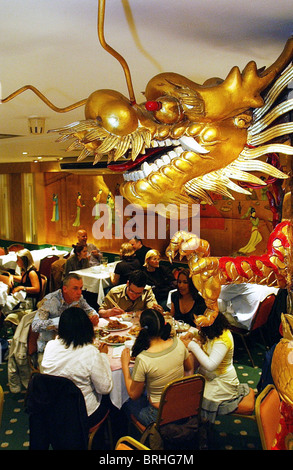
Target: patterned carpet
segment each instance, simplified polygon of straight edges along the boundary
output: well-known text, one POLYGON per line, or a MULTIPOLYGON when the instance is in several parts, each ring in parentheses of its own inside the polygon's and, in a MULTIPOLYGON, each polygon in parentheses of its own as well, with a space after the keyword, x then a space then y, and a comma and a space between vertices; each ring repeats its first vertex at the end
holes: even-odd
MULTIPOLYGON (((0 430, 0 450, 29 450, 29 443, 28 417, 24 410, 25 390, 17 394, 12 394, 9 389, 7 382, 7 362, 4 361, 0 366, 0 383, 2 386, 5 394, 5 398, 1 429, 0 430)), ((216 422, 213 450, 261 450, 261 445, 256 422, 250 419, 241 419, 234 416, 221 416, 216 422)), ((252 338, 249 343, 256 366, 254 369, 251 365, 246 352, 239 342, 235 339, 235 349, 234 362, 237 372, 240 381, 248 383, 250 387, 257 391, 257 385, 259 381, 265 352, 265 347, 252 338)))

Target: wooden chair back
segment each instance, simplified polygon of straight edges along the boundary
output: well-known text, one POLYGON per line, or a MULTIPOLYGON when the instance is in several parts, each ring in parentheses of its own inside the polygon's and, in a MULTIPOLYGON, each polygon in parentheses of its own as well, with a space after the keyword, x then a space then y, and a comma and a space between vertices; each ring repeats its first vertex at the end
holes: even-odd
POLYGON ((200 411, 201 407, 205 381, 204 377, 198 373, 190 376, 186 376, 180 379, 177 379, 166 385, 161 397, 157 421, 158 426, 173 422, 182 419, 198 415, 200 411))
POLYGON ((115 449, 116 450, 118 451, 123 450, 150 450, 150 449, 135 439, 129 436, 124 436, 119 439, 116 444, 115 449))
POLYGON ((276 434, 279 425, 280 417, 280 399, 277 390, 272 384, 266 386, 264 390, 259 394, 256 400, 255 411, 256 415, 256 419, 261 441, 263 450, 271 450, 272 444, 276 434))
POLYGON ((9 246, 7 250, 9 251, 7 252, 17 252, 24 249, 24 246, 20 244, 13 244, 9 246))
POLYGON ((275 301, 275 296, 276 295, 272 294, 268 296, 260 303, 260 304, 254 316, 252 321, 250 330, 252 331, 265 325, 271 312, 273 305, 275 301))

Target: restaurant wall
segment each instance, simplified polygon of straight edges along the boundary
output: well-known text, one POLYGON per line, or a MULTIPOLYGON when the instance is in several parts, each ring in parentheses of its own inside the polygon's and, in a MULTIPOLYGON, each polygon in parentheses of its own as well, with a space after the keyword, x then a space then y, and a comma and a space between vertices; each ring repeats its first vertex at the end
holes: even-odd
MULTIPOLYGON (((75 173, 63 172, 57 167, 45 165, 31 166, 34 184, 34 211, 36 234, 33 242, 38 245, 53 245, 69 247, 76 242, 76 232, 82 228, 88 231, 88 241, 94 243, 104 252, 118 253, 121 244, 129 238, 129 231, 133 230, 135 235, 137 227, 135 209, 131 212, 127 203, 119 194, 119 186, 122 181, 122 175, 110 174, 75 173), (103 211, 98 209, 107 207, 113 217, 107 220, 103 211), (122 200, 122 205, 115 204, 116 200, 122 200)), ((279 218, 282 218, 282 201, 284 194, 290 190, 290 179, 283 181, 276 181, 264 188, 250 188, 250 195, 233 193, 234 200, 213 194, 214 205, 200 204, 200 228, 198 232, 201 238, 208 240, 211 246, 211 254, 215 256, 224 256, 241 254, 250 255, 259 255, 265 252, 268 237, 274 226, 274 213, 279 212, 279 218)), ((29 169, 15 165, 4 172, 0 170, 0 174, 7 174, 9 184, 10 240, 29 243, 25 238, 23 218, 27 216, 24 208, 25 202, 22 196, 23 175, 29 169)), ((163 254, 169 242, 170 234, 170 222, 159 216, 147 214, 143 216, 143 232, 138 233, 144 240, 146 245, 157 249, 163 254), (161 236, 159 232, 165 224, 165 236, 161 236)), ((287 161, 285 157, 281 163, 284 171, 289 174, 291 170, 291 164, 287 168, 287 161)), ((189 222, 179 228, 189 230, 193 227, 189 222)), ((0 220, 5 219, 4 214, 0 215, 0 220)))

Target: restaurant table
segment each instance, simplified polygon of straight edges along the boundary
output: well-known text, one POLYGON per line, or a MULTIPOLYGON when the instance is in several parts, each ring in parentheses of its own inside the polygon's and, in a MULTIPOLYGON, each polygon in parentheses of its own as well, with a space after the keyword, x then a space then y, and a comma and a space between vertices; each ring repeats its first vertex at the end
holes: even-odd
MULTIPOLYGON (((129 396, 127 392, 121 365, 121 354, 125 346, 112 346, 108 345, 108 354, 110 365, 112 371, 113 387, 110 393, 110 399, 113 405, 120 410, 124 403, 128 400, 129 396)), ((132 336, 129 332, 132 327, 139 324, 138 318, 129 318, 131 317, 125 319, 118 317, 122 323, 125 321, 130 322, 132 325, 127 329, 119 331, 113 331, 108 335, 116 335, 120 334, 124 336, 130 336, 135 342, 135 336, 132 336)), ((99 323, 95 330, 105 327, 108 323, 108 319, 100 318, 99 323)), ((103 342, 103 337, 96 339, 96 345, 103 342)), ((195 331, 195 328, 190 327, 182 322, 176 322, 182 325, 188 326, 192 331, 195 331)), ((186 371, 183 375, 191 375, 194 371, 186 371)), ((129 366, 131 372, 133 367, 134 363, 131 362, 129 366)), ((166 321, 168 321, 169 317, 166 317, 166 321)), ((112 318, 118 318, 116 317, 109 317, 112 318)), ((185 332, 179 334, 185 334, 185 332)), ((195 362, 194 365, 195 368, 195 362)))
POLYGON ((98 294, 97 295, 97 301, 98 305, 101 305, 105 296, 104 289, 111 286, 110 276, 118 262, 108 263, 107 267, 103 265, 94 266, 87 268, 79 270, 71 271, 81 276, 83 280, 83 290, 98 294))
MULTIPOLYGON (((56 248, 45 248, 38 250, 31 250, 30 252, 33 258, 35 266, 38 271, 39 268, 41 259, 42 259, 48 256, 57 255, 60 259, 69 252, 64 250, 60 250, 56 248)), ((5 269, 9 269, 16 270, 17 266, 17 252, 10 252, 6 255, 0 256, 0 268, 5 269)))
POLYGON ((8 295, 8 285, 0 281, 0 306, 4 306, 6 303, 8 295))

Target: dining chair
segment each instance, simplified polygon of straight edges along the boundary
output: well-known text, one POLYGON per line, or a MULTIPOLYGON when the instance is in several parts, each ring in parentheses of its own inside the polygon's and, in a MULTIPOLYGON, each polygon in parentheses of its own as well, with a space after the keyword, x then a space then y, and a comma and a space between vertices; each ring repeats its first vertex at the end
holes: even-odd
POLYGON ((39 298, 39 301, 43 299, 46 293, 47 282, 47 278, 44 274, 40 274, 42 284, 41 286, 41 290, 39 298))
POLYGON ((10 252, 17 252, 24 249, 24 245, 18 244, 12 244, 8 247, 7 251, 10 252))
POLYGON ((280 412, 280 400, 279 395, 274 385, 270 384, 265 387, 265 388, 258 396, 256 400, 255 410, 256 416, 256 420, 259 433, 263 450, 271 450, 272 445, 277 431, 281 415, 280 412))
POLYGON ((273 305, 275 301, 275 295, 271 294, 264 299, 260 304, 252 319, 252 321, 249 329, 241 328, 237 327, 233 325, 230 325, 230 329, 232 333, 237 335, 241 337, 242 341, 247 352, 250 360, 253 367, 256 367, 251 353, 247 343, 246 338, 250 336, 252 332, 258 330, 265 346, 267 346, 262 332, 262 327, 266 324, 272 309, 273 305))
POLYGON ((232 415, 255 420, 255 393, 254 391, 251 387, 249 390, 249 394, 244 397, 243 398, 240 402, 236 410, 229 414, 231 414, 232 415))
MULTIPOLYGON (((155 430, 159 433, 163 426, 172 423, 188 418, 200 416, 201 407, 204 389, 205 381, 204 377, 200 374, 195 374, 190 376, 186 376, 179 379, 174 380, 166 385, 162 393, 156 421, 154 424, 155 430)), ((134 415, 131 415, 131 420, 132 422, 142 435, 141 443, 146 443, 143 434, 146 428, 134 415)))
POLYGON ((6 249, 2 247, 0 247, 0 256, 6 255, 7 253, 6 249))
POLYGON ((147 447, 135 439, 130 436, 124 436, 119 439, 116 444, 115 449, 115 450, 119 451, 124 450, 149 450, 151 449, 147 447))
MULTIPOLYGON (((26 408, 29 418, 30 440, 30 450, 47 450, 51 447, 54 450, 91 450, 94 437, 105 421, 108 420, 108 432, 111 433, 111 427, 109 417, 110 410, 108 410, 105 416, 102 420, 89 430, 87 425, 88 419, 84 397, 80 389, 68 378, 46 374, 38 373, 34 373, 31 378, 28 386, 26 398, 26 408)), ((112 446, 112 436, 109 435, 110 446, 112 446)))
POLYGON ((3 413, 4 403, 4 394, 2 386, 0 384, 0 429, 1 427, 2 417, 3 413))
POLYGON ((50 286, 51 270, 51 266, 55 261, 59 260, 59 257, 56 255, 49 255, 44 258, 40 260, 39 271, 39 273, 45 275, 47 279, 47 284, 46 293, 50 292, 50 286))
POLYGON ((62 283, 64 272, 66 260, 67 259, 61 258, 56 261, 52 263, 51 268, 50 284, 50 288, 51 292, 53 292, 59 289, 62 285, 62 283))
POLYGON ((40 371, 38 361, 38 346, 37 341, 40 333, 32 331, 32 327, 30 323, 27 338, 27 357, 29 366, 32 374, 41 372, 40 371))

